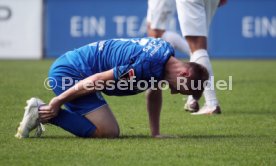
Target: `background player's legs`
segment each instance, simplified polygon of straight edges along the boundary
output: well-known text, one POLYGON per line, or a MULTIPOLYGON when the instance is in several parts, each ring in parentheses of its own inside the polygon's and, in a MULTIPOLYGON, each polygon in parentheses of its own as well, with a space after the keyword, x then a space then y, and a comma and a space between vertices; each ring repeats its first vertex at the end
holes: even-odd
POLYGON ((180 35, 177 33, 172 31, 166 30, 169 23, 170 18, 172 18, 175 11, 175 1, 173 0, 148 0, 148 4, 147 21, 148 22, 147 27, 148 36, 156 38, 162 38, 166 41, 170 43, 173 47, 183 53, 184 53, 188 55, 190 54, 190 50, 188 44, 184 38, 180 35))
POLYGON ((156 38, 161 38, 170 43, 173 47, 179 51, 188 55, 190 55, 190 50, 189 46, 187 42, 182 36, 175 32, 166 30, 158 29, 152 29, 150 24, 149 22, 147 27, 148 36, 156 38))
MULTIPOLYGON (((196 36, 187 36, 186 38, 190 46, 192 53, 190 60, 191 62, 195 62, 200 64, 206 67, 209 73, 210 77, 214 76, 211 64, 207 50, 207 41, 206 37, 196 36)), ((208 106, 217 106, 218 104, 218 99, 217 101, 215 90, 210 89, 206 89, 204 92, 204 95, 207 107, 208 106)), ((190 100, 193 100, 191 96, 188 97, 188 102, 193 102, 190 100)))
POLYGON ((170 31, 166 30, 161 37, 162 38, 166 41, 170 43, 174 48, 181 52, 187 54, 185 55, 190 55, 190 49, 188 44, 186 40, 181 36, 179 34, 172 31, 170 31))
MULTIPOLYGON (((207 40, 209 25, 218 5, 219 0, 208 1, 198 0, 193 1, 185 0, 176 0, 178 16, 182 33, 186 38, 192 52, 191 56, 190 61, 198 63, 206 67, 210 75, 210 77, 213 76, 213 72, 209 57, 207 50, 207 40)), ((200 112, 206 112, 210 113, 214 112, 218 109, 220 113, 220 109, 218 106, 218 99, 217 101, 215 90, 207 89, 204 91, 204 95, 207 107, 204 107, 204 109, 201 109, 200 112)), ((194 99, 190 96, 189 97, 185 107, 191 103, 194 103, 194 99)))

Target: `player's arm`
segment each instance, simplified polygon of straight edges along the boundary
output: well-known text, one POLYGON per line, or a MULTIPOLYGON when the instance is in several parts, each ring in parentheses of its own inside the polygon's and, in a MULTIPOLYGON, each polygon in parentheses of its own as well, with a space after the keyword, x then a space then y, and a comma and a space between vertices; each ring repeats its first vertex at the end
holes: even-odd
POLYGON ((42 122, 45 122, 50 119, 54 117, 58 114, 59 111, 61 106, 65 103, 81 96, 83 96, 90 93, 96 92, 99 85, 105 86, 104 85, 104 83, 109 80, 113 80, 114 78, 113 73, 113 69, 107 71, 95 74, 80 81, 70 88, 58 96, 54 97, 50 102, 49 105, 41 107, 40 110, 40 118, 42 122))
POLYGON ((57 97, 62 103, 63 104, 65 103, 81 96, 87 95, 87 94, 95 92, 98 90, 99 86, 104 86, 104 83, 109 80, 113 80, 113 70, 109 70, 107 71, 95 74, 80 81, 69 89, 58 96, 57 97))
POLYGON ((147 108, 149 119, 149 121, 151 132, 152 137, 159 137, 160 135, 160 116, 162 105, 162 90, 158 89, 159 90, 153 90, 149 89, 147 92, 146 103, 147 101, 147 108))

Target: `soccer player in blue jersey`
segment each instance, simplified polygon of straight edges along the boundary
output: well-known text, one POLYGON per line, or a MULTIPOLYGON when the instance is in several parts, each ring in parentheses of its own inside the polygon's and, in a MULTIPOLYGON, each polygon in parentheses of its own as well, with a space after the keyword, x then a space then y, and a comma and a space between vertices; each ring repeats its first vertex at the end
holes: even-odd
POLYGON ((160 137, 159 126, 159 120, 162 102, 162 95, 160 87, 149 86, 145 88, 145 84, 150 83, 155 80, 153 86, 164 80, 168 82, 172 94, 177 93, 188 95, 192 95, 198 99, 202 95, 204 82, 209 76, 207 70, 202 66, 198 64, 190 62, 186 63, 174 58, 174 50, 170 44, 161 39, 147 38, 137 38, 133 39, 113 39, 92 43, 66 53, 58 58, 51 67, 49 72, 49 76, 52 80, 51 87, 56 96, 46 105, 42 100, 35 98, 28 99, 23 119, 18 128, 16 137, 21 138, 28 137, 30 131, 36 128, 38 137, 42 132, 42 123, 49 123, 62 128, 77 136, 81 137, 90 138, 94 137, 101 138, 114 138, 119 136, 119 126, 107 103, 101 95, 101 91, 107 95, 121 96, 124 95, 135 95, 147 89, 147 108, 151 132, 152 137, 160 137), (118 86, 121 81, 128 81, 127 88, 122 89, 118 86), (179 86, 179 78, 184 78, 184 86, 179 86), (196 83, 194 87, 198 87, 198 85, 203 88, 192 89, 192 83, 196 83), (143 81, 143 86, 139 85, 139 81, 143 81), (65 109, 60 108, 64 105, 65 109))

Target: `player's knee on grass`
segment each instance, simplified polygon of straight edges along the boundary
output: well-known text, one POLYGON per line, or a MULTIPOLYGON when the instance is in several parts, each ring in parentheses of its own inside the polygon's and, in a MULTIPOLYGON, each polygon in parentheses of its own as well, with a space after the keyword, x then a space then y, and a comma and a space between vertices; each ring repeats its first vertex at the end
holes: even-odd
POLYGON ((119 128, 117 127, 110 127, 108 128, 97 128, 93 135, 90 136, 93 138, 118 138, 119 136, 119 128))
POLYGON ((84 116, 96 126, 96 130, 95 131, 91 136, 91 137, 100 138, 115 138, 119 137, 120 132, 118 123, 117 122, 113 114, 108 106, 109 105, 105 105, 95 111, 88 113, 88 114, 84 116))

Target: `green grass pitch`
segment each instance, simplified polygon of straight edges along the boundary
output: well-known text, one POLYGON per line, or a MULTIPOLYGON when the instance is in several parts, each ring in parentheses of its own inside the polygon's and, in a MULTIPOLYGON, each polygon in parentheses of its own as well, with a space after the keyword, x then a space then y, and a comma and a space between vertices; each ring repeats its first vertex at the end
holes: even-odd
POLYGON ((53 60, 45 60, 41 61, 0 61, 0 165, 65 165, 120 165, 146 165, 150 166, 157 165, 276 165, 276 61, 232 60, 215 60, 213 63, 216 79, 228 79, 229 75, 233 76, 233 91, 216 91, 224 114, 217 116, 192 116, 183 111, 183 95, 170 95, 168 90, 164 92, 163 108, 161 116, 161 133, 176 137, 164 139, 154 139, 149 137, 149 132, 144 93, 136 96, 128 97, 106 97, 119 123, 121 130, 121 137, 117 139, 84 139, 78 138, 54 126, 47 125, 45 134, 40 138, 32 138, 19 140, 14 137, 18 123, 22 118, 25 101, 32 96, 37 96, 48 102, 53 95, 51 91, 46 90, 42 84, 47 75, 48 69, 53 60))

